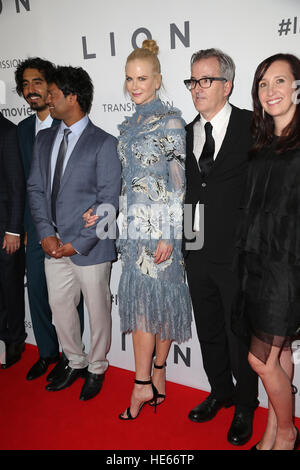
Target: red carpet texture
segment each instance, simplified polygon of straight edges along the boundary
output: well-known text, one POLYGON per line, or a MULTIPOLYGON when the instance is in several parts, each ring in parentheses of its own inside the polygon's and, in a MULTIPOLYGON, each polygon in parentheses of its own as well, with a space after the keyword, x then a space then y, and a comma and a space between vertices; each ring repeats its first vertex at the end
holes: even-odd
MULTIPOLYGON (((0 450, 136 450, 246 450, 258 441, 263 432, 266 421, 266 409, 258 408, 255 413, 253 438, 244 446, 236 448, 228 443, 226 437, 233 416, 234 408, 222 409, 212 421, 200 424, 191 422, 187 417, 189 410, 206 398, 207 393, 189 387, 167 382, 167 397, 165 403, 159 406, 155 415, 152 407, 145 406, 136 420, 129 422, 120 421, 118 416, 129 404, 134 377, 134 373, 113 367, 109 368, 100 394, 92 400, 85 402, 79 400, 83 380, 79 379, 69 388, 59 392, 49 392, 45 391, 46 375, 30 382, 25 379, 26 373, 38 358, 36 347, 27 344, 22 360, 7 370, 0 369, 0 450)), ((300 425, 300 419, 296 419, 296 424, 300 425)))

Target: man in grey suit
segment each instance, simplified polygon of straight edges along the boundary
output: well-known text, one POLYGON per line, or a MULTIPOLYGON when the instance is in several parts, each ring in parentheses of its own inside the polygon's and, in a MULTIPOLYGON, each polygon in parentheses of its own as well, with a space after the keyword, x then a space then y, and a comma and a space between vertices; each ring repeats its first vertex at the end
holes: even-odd
POLYGON ((49 107, 51 116, 62 121, 58 127, 40 131, 36 138, 32 164, 27 186, 31 211, 42 247, 46 254, 45 268, 50 305, 53 313, 53 319, 61 345, 69 361, 69 365, 61 376, 47 385, 45 390, 52 391, 61 390, 69 386, 78 378, 84 376, 85 382, 79 399, 86 400, 92 398, 99 393, 108 364, 106 357, 110 344, 111 330, 111 298, 109 286, 111 263, 116 257, 115 244, 112 234, 111 226, 115 224, 115 215, 118 207, 121 169, 116 147, 116 139, 92 123, 87 115, 90 110, 93 96, 93 87, 90 77, 82 68, 66 67, 57 67, 48 88, 49 94, 49 107), (89 315, 91 338, 90 350, 88 356, 84 351, 81 338, 80 325, 76 308, 79 302, 82 290, 89 315), (92 206, 100 216, 97 223, 86 229, 82 216, 92 206))

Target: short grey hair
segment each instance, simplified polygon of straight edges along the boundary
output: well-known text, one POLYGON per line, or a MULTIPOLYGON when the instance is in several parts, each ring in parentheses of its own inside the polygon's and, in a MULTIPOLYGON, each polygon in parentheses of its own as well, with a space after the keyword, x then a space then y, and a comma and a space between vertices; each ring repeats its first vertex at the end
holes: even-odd
POLYGON ((219 49, 213 48, 209 49, 200 50, 194 53, 191 58, 191 67, 195 63, 203 59, 214 57, 218 60, 220 67, 220 71, 221 75, 228 81, 233 82, 235 74, 235 66, 234 62, 231 57, 226 54, 219 49))

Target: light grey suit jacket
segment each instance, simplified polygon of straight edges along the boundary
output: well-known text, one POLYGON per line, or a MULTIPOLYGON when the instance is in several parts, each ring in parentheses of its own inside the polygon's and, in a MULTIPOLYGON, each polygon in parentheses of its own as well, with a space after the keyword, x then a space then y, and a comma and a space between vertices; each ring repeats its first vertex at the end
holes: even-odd
MULTIPOLYGON (((69 158, 62 178, 57 200, 57 209, 56 216, 58 232, 63 243, 70 242, 78 253, 70 257, 74 263, 82 266, 93 265, 116 259, 115 240, 104 236, 108 224, 103 224, 104 228, 97 224, 89 228, 84 228, 83 213, 88 209, 92 207, 96 208, 108 204, 117 212, 121 182, 121 167, 117 152, 117 139, 96 126, 90 121, 82 133, 69 158)), ((41 130, 36 137, 30 174, 27 184, 30 208, 40 241, 47 236, 55 236, 51 213, 51 153, 59 127, 41 130)), ((106 212, 99 220, 107 221, 106 212)), ((115 224, 115 219, 110 219, 110 224, 115 224)))

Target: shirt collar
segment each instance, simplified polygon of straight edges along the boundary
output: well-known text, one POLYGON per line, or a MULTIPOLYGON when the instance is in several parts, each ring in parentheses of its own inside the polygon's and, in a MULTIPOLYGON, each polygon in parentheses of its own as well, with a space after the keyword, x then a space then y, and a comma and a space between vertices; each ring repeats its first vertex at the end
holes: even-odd
MULTIPOLYGON (((229 118, 231 111, 232 107, 227 100, 225 104, 223 107, 210 121, 213 127, 214 131, 218 132, 229 118)), ((200 114, 200 124, 204 127, 205 123, 207 122, 204 117, 200 114)))
POLYGON ((39 119, 38 115, 36 113, 36 120, 38 128, 45 127, 50 127, 52 123, 53 119, 50 114, 46 117, 43 121, 39 119))
POLYGON ((71 126, 68 127, 62 120, 61 122, 59 132, 59 133, 63 133, 65 128, 69 128, 76 136, 79 136, 83 131, 87 125, 89 120, 88 116, 86 114, 83 118, 76 122, 71 126))

